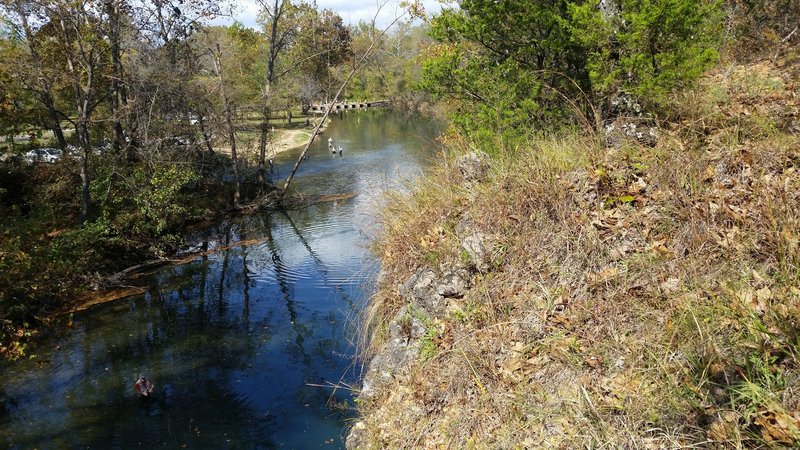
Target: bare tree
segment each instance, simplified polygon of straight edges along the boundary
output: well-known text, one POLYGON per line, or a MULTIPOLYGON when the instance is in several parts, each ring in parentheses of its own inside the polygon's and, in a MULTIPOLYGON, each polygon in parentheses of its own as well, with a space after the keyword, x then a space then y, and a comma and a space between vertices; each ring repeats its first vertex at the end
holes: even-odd
POLYGON ((239 206, 240 202, 240 178, 236 143, 235 128, 233 122, 233 114, 230 96, 223 76, 223 72, 221 64, 221 49, 218 42, 215 49, 211 49, 214 64, 213 65, 215 73, 218 78, 222 97, 223 98, 224 116, 228 138, 231 150, 232 166, 235 183, 234 206, 239 206))
POLYGON ((269 29, 269 48, 267 58, 267 76, 261 88, 261 117, 258 166, 258 180, 260 188, 265 182, 265 162, 269 128, 271 91, 275 80, 275 68, 278 57, 289 45, 291 36, 295 30, 291 27, 279 27, 281 21, 285 16, 287 8, 291 6, 289 0, 275 0, 271 3, 267 3, 267 0, 259 0, 261 7, 268 19, 267 25, 269 29))
POLYGON ((91 202, 89 190, 90 181, 89 168, 89 159, 92 151, 89 133, 90 119, 97 105, 105 99, 98 93, 98 78, 106 57, 106 47, 102 36, 95 34, 99 20, 95 6, 88 0, 83 0, 76 3, 66 4, 54 2, 47 12, 60 31, 63 49, 73 96, 76 116, 74 120, 70 119, 75 128, 81 155, 81 221, 87 220, 91 202))

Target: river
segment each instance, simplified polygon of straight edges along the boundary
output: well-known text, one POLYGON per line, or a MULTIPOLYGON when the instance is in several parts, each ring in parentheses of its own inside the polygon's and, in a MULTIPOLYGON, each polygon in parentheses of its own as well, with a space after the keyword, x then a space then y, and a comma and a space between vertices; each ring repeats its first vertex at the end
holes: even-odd
MULTIPOLYGON (((403 116, 388 110, 369 110, 333 118, 331 125, 312 147, 290 191, 306 195, 346 194, 355 196, 288 211, 258 214, 228 220, 196 234, 192 250, 208 251, 187 264, 167 267, 140 280, 149 286, 147 293, 96 306, 73 316, 72 327, 40 341, 35 357, 1 367, 0 448, 26 449, 75 448, 342 448, 348 422, 352 417, 353 394, 348 387, 357 385, 360 375, 355 346, 359 312, 372 291, 378 263, 365 247, 376 231, 376 209, 385 190, 405 187, 432 160, 437 125, 427 118, 403 116), (132 386, 141 373, 156 384, 152 399, 139 399, 132 386), (343 156, 331 155, 327 148, 328 136, 343 148, 343 156)), ((284 180, 300 150, 277 155, 273 178, 284 180)))

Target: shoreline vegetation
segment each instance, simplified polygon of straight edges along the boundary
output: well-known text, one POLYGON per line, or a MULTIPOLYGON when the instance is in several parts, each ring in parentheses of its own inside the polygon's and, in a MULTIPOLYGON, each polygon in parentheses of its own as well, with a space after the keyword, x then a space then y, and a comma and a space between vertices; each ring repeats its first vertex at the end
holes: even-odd
MULTIPOLYGON (((63 255, 60 267, 38 276, 36 280, 24 281, 7 278, 5 283, 15 283, 38 297, 39 310, 25 304, 20 319, 2 318, 2 340, 0 344, 0 355, 9 360, 27 355, 28 344, 32 342, 42 326, 48 327, 70 322, 71 314, 101 304, 141 293, 147 288, 136 286, 136 279, 164 265, 188 263, 203 253, 197 252, 176 256, 189 231, 218 221, 227 216, 249 214, 276 206, 269 201, 269 192, 277 188, 269 185, 266 200, 260 200, 254 185, 246 184, 244 188, 253 202, 237 206, 230 203, 231 183, 213 182, 205 186, 197 184, 180 222, 169 224, 170 233, 138 237, 136 242, 124 246, 123 256, 108 254, 103 264, 99 264, 99 254, 81 249, 76 251, 83 254, 63 255), (89 272, 85 268, 87 264, 95 268, 89 272), (81 261, 80 266, 72 266, 74 261, 81 261)), ((276 119, 270 134, 268 158, 305 146, 321 117, 312 115, 304 116, 297 114, 292 124, 287 124, 285 119, 276 119)), ((18 225, 26 227, 24 234, 20 229, 17 246, 22 246, 22 235, 36 242, 36 246, 46 251, 60 245, 58 240, 81 230, 55 225, 58 221, 33 218, 33 222, 18 225)), ((8 273, 45 262, 47 256, 0 251, 0 261, 8 273)), ((54 164, 27 164, 21 161, 6 161, 35 175, 35 178, 51 178, 77 161, 67 158, 54 164)), ((257 154, 252 131, 237 132, 241 155, 244 160, 256 160, 257 154)), ((317 198, 286 198, 291 205, 333 201, 325 197, 317 198)), ((95 239, 103 239, 103 230, 88 230, 86 245, 92 246, 95 239)), ((216 145, 213 158, 230 158, 230 148, 216 145)), ((320 139, 329 124, 330 118, 321 127, 316 139, 320 139)), ((3 286, 4 295, 12 294, 14 289, 3 286)), ((108 250, 115 254, 119 244, 112 244, 108 250)), ((344 193, 330 198, 347 198, 350 194, 344 193)), ((249 121, 243 121, 240 128, 249 128, 249 121)), ((231 246, 247 245, 249 242, 238 242, 231 246)), ((30 145, 43 145, 34 141, 30 145)), ((225 250, 221 248, 210 252, 225 250)))
MULTIPOLYGON (((146 262, 169 259, 184 243, 186 228, 233 214, 247 214, 280 202, 291 178, 279 189, 266 176, 273 157, 304 145, 321 117, 308 114, 311 105, 338 99, 402 98, 416 69, 413 59, 428 39, 423 26, 415 25, 405 9, 385 31, 364 23, 347 25, 339 15, 312 2, 280 1, 261 3, 256 27, 209 24, 222 13, 216 1, 104 2, 78 7, 62 0, 22 1, 0 4, 0 136, 0 248, 0 357, 11 360, 31 356, 27 343, 78 295, 108 287, 115 275, 146 262)), ((289 198, 287 203, 326 201, 321 198, 289 198)))
POLYGON ((464 0, 429 23, 435 43, 425 51, 420 84, 446 107, 451 126, 441 141, 441 161, 408 192, 391 195, 381 215, 382 232, 373 249, 382 262, 376 290, 362 314, 360 343, 364 376, 355 401, 360 417, 349 429, 346 448, 800 448, 800 57, 797 22, 800 9, 782 2, 696 1, 526 3, 464 0))
POLYGON ((362 418, 350 429, 347 448, 687 448, 796 447, 800 442, 800 129, 800 53, 786 48, 779 61, 724 62, 675 98, 681 116, 659 127, 657 143, 610 139, 611 135, 571 132, 540 136, 512 152, 481 153, 472 142, 452 132, 443 139, 446 156, 408 195, 395 194, 381 215, 384 231, 374 249, 383 262, 378 287, 364 314, 365 377, 356 401, 362 418))

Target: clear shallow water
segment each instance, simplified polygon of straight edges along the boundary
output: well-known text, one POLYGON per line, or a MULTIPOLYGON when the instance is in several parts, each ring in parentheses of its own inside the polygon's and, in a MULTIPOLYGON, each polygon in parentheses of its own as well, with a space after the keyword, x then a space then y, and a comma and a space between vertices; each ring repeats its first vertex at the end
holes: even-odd
MULTIPOLYGON (((221 223, 197 235, 197 249, 232 248, 196 258, 189 264, 165 268, 147 277, 148 293, 97 306, 74 317, 74 327, 39 344, 36 358, 0 368, 0 397, 6 399, 0 410, 0 448, 341 448, 350 413, 340 406, 352 402, 352 395, 344 386, 356 383, 360 374, 354 356, 355 319, 373 284, 377 264, 363 247, 375 230, 375 207, 383 191, 401 186, 420 173, 431 157, 436 126, 427 119, 401 116, 382 109, 336 117, 299 171, 291 190, 310 195, 356 193, 352 199, 317 204, 303 209, 244 217, 221 223), (141 372, 156 384, 155 398, 143 401, 134 394, 133 383, 141 372), (329 135, 345 149, 342 157, 331 155, 326 148, 329 135), (257 240, 252 245, 236 246, 236 241, 257 240)), ((284 179, 299 151, 277 155, 274 177, 284 179)))

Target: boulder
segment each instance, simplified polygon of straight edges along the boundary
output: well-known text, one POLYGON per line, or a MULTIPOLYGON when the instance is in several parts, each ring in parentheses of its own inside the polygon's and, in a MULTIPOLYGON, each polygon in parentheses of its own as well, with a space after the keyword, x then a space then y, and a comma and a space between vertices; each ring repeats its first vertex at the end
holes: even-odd
POLYGON ((403 284, 400 290, 404 298, 418 309, 433 317, 443 317, 446 313, 449 298, 461 298, 471 286, 471 273, 466 267, 456 266, 449 267, 445 266, 439 274, 428 268, 420 268, 403 284))
POLYGON ((606 142, 609 147, 619 147, 628 142, 634 141, 647 146, 655 146, 658 140, 658 129, 650 118, 645 117, 642 106, 636 98, 628 94, 620 92, 611 97, 605 116, 605 128, 606 142))
POLYGON ((491 268, 493 257, 494 259, 494 245, 492 241, 486 234, 479 232, 473 232, 465 237, 462 242, 461 248, 469 256, 470 262, 477 271, 484 272, 491 268))
POLYGON ((443 315, 446 309, 446 299, 437 292, 438 282, 438 278, 436 274, 432 269, 422 268, 416 271, 401 287, 401 293, 408 302, 414 305, 418 309, 423 310, 433 316, 439 316, 443 315))
POLYGON ((462 267, 455 267, 444 270, 442 275, 436 283, 436 293, 445 298, 460 298, 464 296, 466 292, 471 286, 471 275, 467 269, 462 267))

